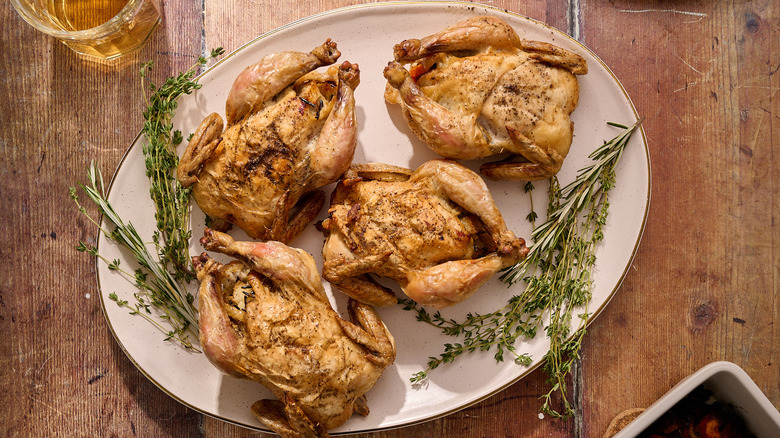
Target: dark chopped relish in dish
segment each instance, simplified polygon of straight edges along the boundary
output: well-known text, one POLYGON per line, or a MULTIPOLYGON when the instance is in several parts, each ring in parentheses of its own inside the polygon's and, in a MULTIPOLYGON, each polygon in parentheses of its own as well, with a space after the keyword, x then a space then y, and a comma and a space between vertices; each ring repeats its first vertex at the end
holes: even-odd
POLYGON ((749 431, 742 417, 736 412, 734 407, 717 400, 710 391, 700 386, 680 401, 639 435, 639 438, 656 438, 660 437, 687 438, 757 438, 754 434, 749 431))

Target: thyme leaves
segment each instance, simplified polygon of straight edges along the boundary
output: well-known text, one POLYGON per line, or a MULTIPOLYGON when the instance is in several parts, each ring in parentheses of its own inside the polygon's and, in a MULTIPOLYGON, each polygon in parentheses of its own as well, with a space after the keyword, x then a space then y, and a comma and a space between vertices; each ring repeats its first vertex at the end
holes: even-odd
POLYGON ((122 220, 108 200, 101 173, 94 162, 89 165, 89 185, 78 184, 84 192, 93 201, 111 229, 102 228, 100 221, 92 219, 80 202, 74 186, 69 193, 81 213, 97 226, 107 239, 128 249, 140 267, 132 272, 122 269, 119 260, 108 260, 99 253, 97 248, 80 241, 76 249, 96 257, 106 263, 109 270, 118 272, 132 281, 137 290, 133 295, 136 300, 132 303, 111 292, 107 297, 134 315, 139 315, 166 334, 165 340, 175 341, 185 348, 198 351, 190 339, 190 335, 198 336, 198 311, 194 304, 194 297, 187 290, 185 283, 194 278, 189 257, 189 241, 191 234, 189 223, 190 190, 181 186, 175 176, 178 163, 176 148, 183 140, 182 132, 173 129, 173 120, 180 96, 190 94, 201 86, 195 77, 197 70, 207 64, 209 60, 225 53, 221 47, 211 51, 210 56, 202 56, 186 71, 169 78, 159 86, 148 80, 148 73, 153 67, 152 60, 141 65, 140 74, 147 98, 147 107, 143 113, 144 123, 142 131, 146 141, 143 147, 146 172, 150 185, 150 194, 155 206, 156 228, 153 232, 152 241, 155 250, 150 250, 151 244, 143 240, 133 224, 122 220))
MULTIPOLYGON (((567 391, 566 378, 578 356, 589 315, 587 308, 592 296, 592 272, 596 261, 595 250, 597 244, 602 241, 609 207, 608 192, 615 186, 615 169, 633 133, 641 125, 641 120, 629 127, 613 123, 608 124, 623 130, 589 155, 593 162, 579 171, 574 181, 562 188, 555 177, 550 179, 547 220, 536 227, 537 214, 533 210, 527 217, 534 227, 532 234, 533 243, 527 257, 504 271, 499 279, 511 286, 524 281, 525 287, 520 294, 512 296, 503 307, 491 313, 481 314, 469 313, 463 321, 445 318, 440 312, 431 314, 411 300, 400 300, 403 308, 417 313, 417 320, 438 328, 444 335, 459 338, 459 342, 445 343, 443 352, 429 359, 426 369, 415 373, 409 380, 414 384, 422 384, 432 370, 443 364, 452 362, 465 353, 493 350, 496 362, 502 362, 507 351, 518 365, 528 366, 534 361, 528 354, 517 351, 516 341, 533 339, 541 328, 550 342, 550 347, 543 359, 550 390, 542 396, 541 412, 556 417, 566 417, 574 413, 567 391), (561 407, 555 408, 554 394, 559 394, 561 407)), ((524 186, 525 193, 533 192, 534 186, 529 183, 524 186)))

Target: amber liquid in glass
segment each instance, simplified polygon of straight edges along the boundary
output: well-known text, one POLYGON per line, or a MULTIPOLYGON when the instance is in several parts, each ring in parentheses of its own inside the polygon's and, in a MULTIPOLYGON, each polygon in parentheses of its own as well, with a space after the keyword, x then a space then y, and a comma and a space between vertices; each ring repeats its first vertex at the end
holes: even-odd
POLYGON ((64 30, 78 31, 90 29, 105 23, 117 15, 128 2, 128 0, 48 0, 48 10, 51 18, 57 22, 64 30))
MULTIPOLYGON (((111 59, 130 52, 138 48, 143 44, 159 22, 160 18, 159 12, 153 1, 148 0, 143 2, 136 11, 131 12, 125 20, 111 25, 112 29, 110 33, 101 35, 96 32, 94 36, 83 39, 62 39, 64 43, 80 53, 105 59, 111 59)), ((127 5, 129 0, 46 0, 46 14, 54 25, 66 31, 87 31, 108 22, 118 14, 127 5)))

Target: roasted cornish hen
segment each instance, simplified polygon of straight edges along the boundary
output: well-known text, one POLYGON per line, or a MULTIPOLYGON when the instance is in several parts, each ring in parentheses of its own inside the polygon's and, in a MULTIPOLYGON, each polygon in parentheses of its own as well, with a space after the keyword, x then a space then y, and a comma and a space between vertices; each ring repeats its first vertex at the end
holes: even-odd
POLYGON ((313 71, 319 67, 334 63, 340 55, 335 43, 328 41, 310 53, 286 52, 270 55, 244 70, 237 78, 229 94, 226 106, 227 128, 223 131, 223 121, 217 113, 210 114, 196 130, 179 164, 178 177, 184 186, 192 185, 194 198, 204 213, 221 224, 235 224, 255 239, 289 242, 320 212, 326 196, 317 189, 335 181, 351 163, 357 140, 357 130, 353 90, 359 83, 358 65, 345 62, 338 68, 334 66, 324 73, 313 71))
POLYGON ((573 127, 570 116, 578 104, 579 84, 575 75, 587 74, 587 62, 580 56, 548 43, 521 40, 512 28, 500 19, 492 17, 474 17, 425 38, 405 40, 394 47, 394 59, 384 71, 388 84, 385 95, 387 102, 401 105, 403 116, 413 132, 435 152, 446 158, 467 160, 508 153, 507 160, 483 164, 480 172, 491 179, 536 180, 548 178, 559 171, 572 143, 573 127), (411 63, 408 70, 403 66, 411 63))
POLYGON ((393 166, 378 164, 353 165, 339 182, 333 192, 329 216, 321 225, 327 237, 323 249, 323 276, 338 288, 353 298, 372 305, 389 305, 397 302, 394 292, 377 283, 369 274, 391 278, 398 282, 406 295, 421 304, 441 308, 457 303, 469 297, 496 272, 519 261, 528 252, 524 240, 515 236, 507 227, 484 182, 476 173, 455 162, 443 160, 431 160, 413 171, 393 166))
POLYGON ((341 319, 329 303, 313 258, 307 252, 276 242, 237 242, 226 234, 207 229, 201 243, 206 249, 220 252, 240 259, 223 266, 205 254, 193 258, 200 283, 199 291, 201 343, 204 353, 215 366, 225 373, 259 382, 273 392, 279 400, 261 400, 251 405, 252 412, 260 422, 284 437, 313 437, 328 436, 327 430, 343 424, 354 412, 367 416, 368 409, 364 395, 373 386, 384 370, 395 358, 394 340, 372 307, 353 300, 349 302, 349 312, 353 323, 341 319))

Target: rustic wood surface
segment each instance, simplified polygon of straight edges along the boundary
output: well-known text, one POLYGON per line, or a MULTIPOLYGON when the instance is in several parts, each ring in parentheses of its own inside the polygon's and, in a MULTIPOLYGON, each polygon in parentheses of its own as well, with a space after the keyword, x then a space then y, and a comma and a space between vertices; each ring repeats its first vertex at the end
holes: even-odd
MULTIPOLYGON (((440 420, 370 435, 380 437, 601 437, 612 417, 629 408, 646 407, 684 377, 711 361, 729 360, 743 367, 777 408, 780 404, 780 323, 778 288, 780 281, 780 183, 780 3, 770 0, 740 1, 561 0, 493 1, 485 3, 544 21, 585 43, 611 67, 644 117, 652 167, 652 203, 642 243, 624 283, 604 312, 591 324, 571 383, 578 414, 567 420, 539 419, 539 396, 548 390, 539 370, 489 399, 440 420)), ((89 161, 96 158, 105 174, 111 174, 140 129, 144 104, 136 65, 150 58, 157 63, 153 75, 157 81, 190 66, 204 49, 222 45, 229 52, 261 33, 312 14, 365 1, 322 0, 305 2, 207 0, 203 2, 163 1, 164 21, 144 48, 109 66, 79 58, 62 45, 25 24, 8 3, 0 12, 2 43, 0 67, 0 197, 6 205, 0 210, 1 258, 5 263, 0 276, 0 370, 0 436, 175 436, 237 437, 265 435, 221 422, 186 408, 157 388, 134 367, 115 342, 105 322, 98 299, 93 260, 73 250, 79 240, 94 240, 96 229, 80 217, 68 196, 68 188, 84 178, 89 161)))

